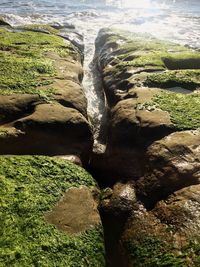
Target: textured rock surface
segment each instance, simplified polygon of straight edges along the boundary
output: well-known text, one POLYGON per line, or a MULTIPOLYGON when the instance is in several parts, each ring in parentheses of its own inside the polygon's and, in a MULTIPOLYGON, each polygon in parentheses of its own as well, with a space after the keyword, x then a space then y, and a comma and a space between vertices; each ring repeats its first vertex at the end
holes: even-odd
POLYGON ((147 169, 144 176, 137 181, 137 185, 138 193, 148 205, 151 205, 157 201, 164 198, 177 190, 187 186, 200 183, 200 130, 194 131, 187 131, 174 133, 161 140, 154 143, 149 148, 147 154, 147 169))
POLYGON ((54 225, 59 229, 65 232, 74 234, 76 233, 80 233, 94 227, 99 225, 101 222, 97 207, 98 203, 94 198, 91 190, 84 186, 77 188, 71 188, 67 190, 61 200, 53 207, 52 211, 46 213, 45 217, 48 222, 54 225))
POLYGON ((148 35, 143 35, 126 32, 118 30, 106 29, 101 29, 96 40, 96 55, 99 69, 102 75, 102 79, 105 92, 110 110, 110 118, 108 129, 107 145, 105 154, 100 156, 103 160, 94 157, 94 166, 103 172, 112 169, 114 170, 113 175, 110 179, 113 181, 119 172, 121 175, 121 179, 136 179, 141 177, 144 172, 144 161, 148 147, 154 142, 174 132, 179 132, 185 130, 197 130, 200 126, 200 115, 199 111, 200 99, 199 89, 200 85, 199 53, 193 50, 179 45, 158 40, 148 35), (109 166, 101 163, 109 161, 109 166))
POLYGON ((181 266, 199 266, 199 248, 200 242, 199 235, 200 227, 199 229, 200 212, 199 214, 200 204, 199 193, 200 187, 198 184, 178 191, 165 200, 158 203, 154 209, 149 212, 148 213, 142 205, 138 205, 138 208, 134 211, 132 216, 129 220, 122 238, 123 249, 125 250, 129 259, 129 266, 181 266))
POLYGON ((200 114, 199 110, 200 100, 199 90, 200 86, 200 56, 198 52, 179 45, 160 41, 152 37, 115 30, 104 29, 99 32, 96 42, 96 52, 98 67, 102 75, 102 80, 110 111, 107 144, 105 153, 94 156, 91 162, 95 174, 99 174, 99 181, 112 187, 105 195, 102 201, 101 211, 106 234, 106 247, 109 259, 108 266, 152 267, 171 266, 177 267, 200 266, 199 257, 200 236, 199 221, 200 145, 200 114), (135 197, 130 201, 121 197, 123 189, 131 185, 135 197))
POLYGON ((0 75, 1 73, 0 86, 0 131, 4 133, 0 135, 0 154, 28 154, 61 155, 74 154, 81 158, 84 162, 87 162, 92 146, 93 140, 90 126, 87 120, 87 102, 82 89, 81 84, 83 74, 80 51, 71 42, 59 37, 61 31, 47 25, 28 25, 20 28, 20 32, 15 30, 8 31, 2 27, 0 31, 1 61, 0 75), (15 128, 17 131, 9 130, 15 128))

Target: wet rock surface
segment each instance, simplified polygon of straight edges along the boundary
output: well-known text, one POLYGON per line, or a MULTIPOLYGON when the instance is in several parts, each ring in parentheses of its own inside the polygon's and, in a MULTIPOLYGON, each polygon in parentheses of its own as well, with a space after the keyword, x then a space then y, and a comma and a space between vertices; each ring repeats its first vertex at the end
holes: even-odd
POLYGON ((184 187, 191 186, 189 185, 199 184, 200 174, 200 134, 199 129, 195 131, 186 131, 174 133, 154 143, 148 148, 147 155, 147 169, 145 172, 145 176, 141 178, 136 182, 138 190, 138 193, 146 204, 150 206, 157 201, 166 197, 170 194, 184 187))
POLYGON ((159 202, 152 211, 147 212, 144 207, 140 206, 133 213, 132 217, 130 217, 126 226, 126 230, 122 236, 122 243, 125 249, 128 253, 130 267, 135 265, 140 266, 160 266, 168 264, 170 266, 198 266, 199 264, 198 254, 199 240, 199 185, 193 185, 195 186, 188 187, 178 191, 165 200, 159 202))

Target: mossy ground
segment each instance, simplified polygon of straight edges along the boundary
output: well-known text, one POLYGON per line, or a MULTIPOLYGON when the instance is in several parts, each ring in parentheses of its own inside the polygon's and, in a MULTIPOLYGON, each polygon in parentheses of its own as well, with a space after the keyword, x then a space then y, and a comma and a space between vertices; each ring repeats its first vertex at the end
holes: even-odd
POLYGON ((49 210, 61 197, 66 190, 73 186, 77 187, 81 185, 85 185, 91 187, 96 185, 92 177, 84 169, 64 160, 40 156, 16 156, 12 157, 6 156, 0 156, 0 189, 1 193, 0 228, 0 266, 16 266, 23 267, 32 266, 49 267, 53 266, 66 267, 80 267, 85 266, 102 267, 105 265, 104 258, 103 235, 101 226, 78 235, 70 236, 57 230, 54 226, 48 224, 44 218, 44 213, 49 210))
POLYGON ((182 249, 182 253, 176 254, 173 245, 154 236, 145 238, 139 242, 132 240, 128 241, 124 244, 127 252, 133 265, 139 267, 187 267, 191 266, 196 267, 200 266, 199 256, 199 252, 196 245, 192 243, 190 245, 186 246, 182 249))
POLYGON ((51 85, 56 74, 56 70, 52 59, 48 58, 47 53, 51 52, 57 54, 62 57, 67 57, 76 53, 72 46, 70 44, 66 44, 63 39, 55 35, 38 32, 24 31, 26 32, 14 32, 1 29, 0 32, 0 94, 5 95, 20 93, 25 93, 38 94, 45 98, 51 98, 54 92, 54 90, 51 85), (41 86, 46 86, 44 91, 41 86))
POLYGON ((183 94, 179 93, 167 92, 162 91, 161 93, 154 96, 150 102, 147 102, 142 105, 145 109, 150 109, 151 107, 156 108, 158 108, 163 110, 169 112, 171 120, 174 125, 177 129, 178 130, 194 130, 200 128, 200 93, 198 92, 190 94, 183 94))

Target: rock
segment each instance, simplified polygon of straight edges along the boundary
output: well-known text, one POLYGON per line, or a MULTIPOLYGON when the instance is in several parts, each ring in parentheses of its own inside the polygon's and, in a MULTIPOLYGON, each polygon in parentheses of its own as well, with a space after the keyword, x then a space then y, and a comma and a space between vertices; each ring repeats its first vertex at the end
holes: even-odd
POLYGON ((81 167, 82 167, 83 164, 82 163, 80 158, 76 155, 59 155, 61 156, 56 156, 56 158, 60 158, 64 160, 67 160, 81 167))
POLYGON ((86 187, 87 186, 83 186, 78 188, 71 188, 67 190, 61 200, 53 207, 51 211, 45 214, 45 217, 48 222, 56 226, 58 229, 71 234, 81 233, 91 228, 94 228, 100 224, 101 222, 97 207, 98 203, 94 199, 91 190, 86 187))
POLYGON ((5 21, 5 19, 0 16, 0 26, 4 26, 3 27, 7 26, 11 27, 11 25, 5 21))
POLYGON ((66 81, 60 80, 56 80, 54 84, 58 89, 56 94, 55 96, 55 100, 57 100, 62 106, 73 108, 77 110, 87 118, 87 100, 80 85, 73 81, 68 80, 66 81))
POLYGON ((139 148, 134 148, 132 147, 128 148, 119 143, 118 146, 113 147, 108 149, 103 153, 99 154, 93 153, 90 162, 90 170, 96 178, 101 186, 111 186, 118 181, 122 180, 126 182, 135 180, 144 175, 144 168, 142 168, 144 165, 144 151, 139 148))
POLYGON ((125 214, 129 214, 132 210, 136 201, 136 196, 135 191, 133 185, 132 185, 128 183, 125 184, 121 183, 116 183, 113 188, 111 195, 106 196, 104 193, 103 198, 101 202, 101 206, 102 212, 111 214, 115 216, 124 216, 125 214))
POLYGON ((59 36, 60 36, 65 39, 70 41, 79 51, 82 55, 82 60, 84 57, 84 47, 83 36, 77 32, 75 31, 64 31, 66 32, 62 32, 59 36))
POLYGON ((107 266, 128 266, 124 264, 124 259, 119 244, 119 240, 124 229, 124 226, 133 209, 136 202, 136 197, 134 188, 132 184, 128 183, 123 183, 119 182, 114 185, 113 190, 108 189, 102 193, 102 200, 100 204, 100 210, 103 226, 104 224, 105 241, 107 260, 107 266))
POLYGON ((98 62, 99 69, 103 77, 103 82, 109 106, 112 107, 126 95, 130 89, 144 86, 170 89, 174 87, 179 87, 193 91, 200 87, 199 79, 200 67, 199 63, 200 59, 199 53, 191 49, 178 45, 161 41, 156 39, 151 36, 147 36, 118 30, 101 29, 96 40, 96 55, 98 62))
POLYGON ((24 95, 17 94, 16 94, 8 96, 6 95, 0 95, 0 118, 1 122, 15 121, 18 117, 19 118, 25 114, 27 114, 31 113, 34 109, 36 105, 40 100, 39 96, 38 95, 30 94, 22 94, 24 95))
POLYGON ((160 200, 167 197, 170 194, 184 187, 200 183, 200 130, 194 131, 186 131, 174 133, 152 144, 148 149, 146 160, 147 160, 146 167, 145 175, 137 181, 137 191, 139 196, 150 206, 160 200))
POLYGON ((110 119, 108 125, 106 145, 106 149, 104 155, 94 155, 91 162, 101 175, 100 179, 108 179, 108 185, 113 184, 115 179, 134 180, 140 179, 144 175, 145 169, 145 162, 148 158, 147 149, 153 143, 175 132, 199 129, 200 125, 199 105, 200 97, 198 88, 200 87, 199 79, 200 71, 198 63, 200 58, 198 52, 180 45, 159 40, 149 35, 145 35, 110 29, 101 29, 96 40, 96 60, 102 79, 104 89, 109 110, 110 119), (187 117, 182 115, 187 113, 187 117), (195 67, 192 67, 192 61, 195 67))
POLYGON ((164 201, 160 201, 153 210, 149 211, 145 210, 140 204, 134 211, 125 228, 125 230, 121 240, 122 248, 125 252, 125 257, 129 258, 129 266, 162 266, 166 265, 173 266, 199 266, 199 237, 200 229, 199 227, 200 213, 199 209, 200 205, 199 193, 200 187, 199 185, 195 185, 183 189, 176 192, 164 201))
POLYGON ((0 154, 31 154, 54 155, 63 155, 72 154, 81 158, 85 164, 88 160, 91 152, 93 140, 89 123, 87 120, 87 102, 81 84, 83 76, 83 71, 81 61, 81 55, 76 48, 71 42, 59 37, 60 31, 48 25, 36 25, 24 26, 11 32, 5 29, 1 32, 0 40, 3 56, 1 60, 0 75, 1 90, 0 95, 0 119, 2 132, 10 133, 0 135, 0 154), (9 127, 16 130, 9 131, 9 127), (4 40, 9 40, 6 44, 4 40))
POLYGON ((84 163, 88 157, 88 151, 90 151, 92 146, 92 135, 89 124, 82 114, 81 114, 76 110, 71 108, 67 108, 59 104, 41 104, 36 106, 35 110, 32 114, 21 119, 16 120, 13 124, 14 127, 24 134, 16 137, 16 136, 11 137, 7 140, 5 136, 1 138, 1 154, 14 154, 18 153, 23 154, 33 154, 56 155, 61 155, 72 154, 80 156, 84 163), (20 146, 23 142, 24 146, 20 146))
POLYGON ((97 207, 99 199, 97 185, 93 178, 84 169, 65 160, 41 156, 0 156, 1 198, 1 227, 2 233, 0 237, 0 242, 4 243, 6 239, 6 246, 2 247, 1 254, 1 263, 5 266, 17 265, 19 266, 35 264, 52 267, 56 265, 66 265, 70 267, 88 266, 105 266, 105 258, 103 234, 103 229, 97 207))
MULTIPOLYGON (((136 91, 137 98, 132 98, 123 100, 118 103, 111 111, 111 118, 109 132, 109 137, 108 142, 109 146, 116 146, 120 143, 125 146, 129 146, 133 144, 141 144, 144 148, 147 142, 147 144, 168 134, 172 132, 173 125, 170 119, 169 113, 158 109, 154 109, 150 110, 143 108, 140 109, 140 105, 144 100, 140 98, 136 91)), ((156 92, 152 91, 152 96, 156 92)), ((142 89, 146 91, 150 89, 142 89)))

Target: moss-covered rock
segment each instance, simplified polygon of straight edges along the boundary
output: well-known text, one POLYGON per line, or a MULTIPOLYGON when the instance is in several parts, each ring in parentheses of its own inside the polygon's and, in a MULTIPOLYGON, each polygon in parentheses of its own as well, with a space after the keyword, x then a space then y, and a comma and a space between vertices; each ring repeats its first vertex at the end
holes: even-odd
POLYGON ((29 128, 23 126, 23 134, 0 138, 0 154, 49 154, 53 155, 60 154, 74 154, 79 156, 86 162, 92 146, 92 135, 89 123, 87 121, 87 102, 83 91, 81 85, 83 74, 80 52, 72 43, 59 36, 62 32, 48 25, 27 25, 16 29, 8 30, 4 28, 0 28, 0 122, 8 128, 19 127, 20 122, 27 118, 31 117, 32 125, 35 125, 33 133, 29 128), (43 117, 42 122, 38 123, 33 119, 39 116, 35 115, 40 107, 44 107, 45 103, 50 106, 55 105, 57 108, 54 114, 48 108, 42 111, 46 114, 39 114, 43 117), (58 112, 63 112, 68 114, 65 118, 58 112), (54 134, 55 126, 60 136, 54 134), (79 133, 73 133, 74 129, 79 129, 79 133), (83 123, 84 132, 80 131, 83 123), (51 149, 49 151, 49 143, 52 143, 51 149), (61 133, 63 127, 66 129, 61 133))
POLYGON ((167 135, 172 132, 186 130, 194 130, 200 128, 200 113, 198 108, 200 99, 199 91, 200 85, 200 57, 199 52, 193 50, 179 45, 159 40, 148 35, 137 34, 116 30, 103 29, 99 33, 96 43, 96 55, 98 60, 98 64, 102 77, 105 91, 109 105, 111 109, 111 117, 108 143, 116 142, 115 143, 135 144, 142 143, 143 146, 167 135))
POLYGON ((101 29, 96 40, 96 57, 99 70, 102 75, 103 87, 104 88, 110 113, 110 120, 108 126, 107 148, 104 155, 94 157, 94 163, 97 168, 103 172, 109 171, 112 180, 116 177, 123 179, 135 180, 144 175, 146 156, 146 152, 148 148, 152 143, 165 137, 174 132, 179 132, 187 130, 197 130, 200 126, 200 114, 199 110, 200 98, 199 90, 200 86, 200 56, 199 52, 177 44, 159 40, 149 35, 140 34, 112 29, 101 29), (103 164, 103 159, 110 164, 103 164))
POLYGON ((99 33, 99 35, 96 41, 96 54, 98 58, 98 64, 103 76, 103 80, 108 100, 108 104, 112 106, 125 97, 130 88, 145 86, 163 88, 181 87, 192 91, 197 89, 200 87, 199 82, 200 56, 198 52, 179 45, 158 40, 148 35, 135 34, 116 30, 103 29, 99 33))
POLYGON ((178 191, 165 200, 158 203, 155 208, 148 212, 141 204, 135 209, 126 226, 126 229, 121 240, 123 245, 124 252, 129 259, 129 266, 154 267, 166 266, 181 267, 196 267, 200 265, 199 256, 200 229, 199 226, 199 185, 195 185, 178 191))
MULTIPOLYGON (((74 188, 84 188, 78 193, 81 199, 82 191, 86 192, 92 191, 96 184, 92 177, 83 169, 65 160, 57 159, 53 159, 48 157, 30 156, 4 156, 0 157, 0 176, 1 206, 0 211, 1 215, 0 256, 0 266, 7 266, 70 266, 76 267, 83 266, 89 266, 93 267, 105 265, 104 256, 103 233, 99 219, 93 219, 93 224, 88 225, 88 229, 80 232, 75 235, 70 232, 67 227, 61 230, 53 223, 49 223, 46 217, 60 200, 62 196, 74 188)), ((75 214, 75 216, 81 216, 81 208, 73 203, 74 199, 68 197, 68 203, 71 208, 71 214, 75 214)), ((88 205, 90 197, 87 192, 88 197, 87 199, 83 193, 82 203, 85 203, 89 210, 92 209, 88 205)), ((92 207, 96 213, 97 218, 98 212, 93 203, 92 207)), ((86 225, 87 218, 84 218, 84 225, 86 225)), ((77 218, 76 219, 76 228, 77 226, 77 218)), ((73 220, 69 223, 73 224, 73 220)))

